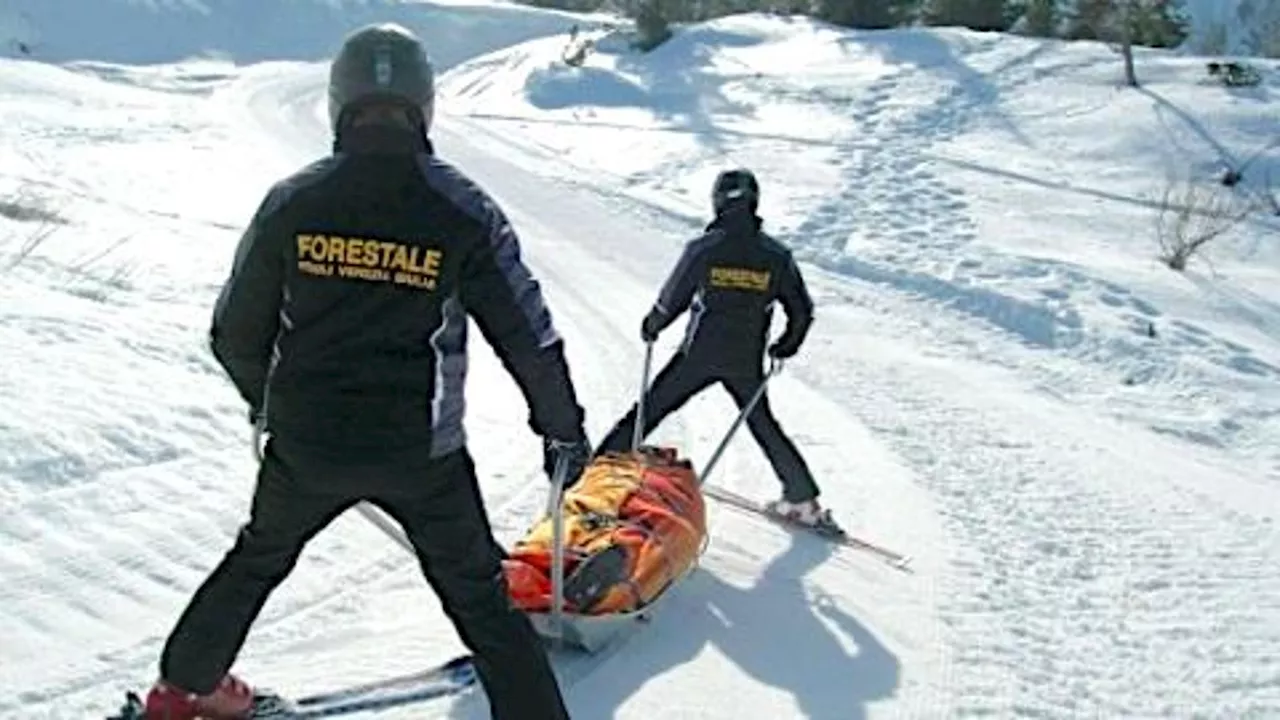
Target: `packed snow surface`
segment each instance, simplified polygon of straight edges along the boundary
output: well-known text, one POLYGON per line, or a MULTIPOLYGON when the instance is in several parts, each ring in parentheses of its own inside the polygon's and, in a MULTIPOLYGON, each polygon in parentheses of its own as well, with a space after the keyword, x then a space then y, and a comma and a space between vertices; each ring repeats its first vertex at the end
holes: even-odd
MULTIPOLYGON (((346 30, 373 19, 402 19, 439 43, 438 151, 488 188, 511 215, 561 328, 595 440, 634 399, 642 362, 638 325, 681 247, 705 223, 712 177, 739 164, 759 173, 766 226, 801 259, 818 307, 810 342, 770 386, 771 405, 810 463, 836 516, 854 533, 916 556, 914 575, 711 503, 711 543, 698 571, 672 594, 652 622, 565 687, 575 718, 1280 717, 1280 222, 1264 204, 1267 175, 1280 169, 1272 65, 1261 87, 1230 91, 1205 77, 1203 58, 1140 52, 1140 90, 1121 87, 1119 60, 1108 48, 952 30, 842 31, 804 19, 743 15, 684 29, 648 56, 630 51, 624 36, 582 19, 595 48, 577 69, 561 62, 574 16, 494 3, 12 2, 47 55, 0 62, 0 397, 0 709, 1 718, 101 718, 154 677, 160 646, 190 594, 227 549, 247 510, 254 472, 243 406, 205 347, 210 310, 242 227, 271 182, 327 151, 323 60, 346 30), (1161 265, 1153 229, 1164 188, 1190 181, 1211 192, 1223 167, 1248 162, 1244 182, 1227 195, 1261 207, 1176 273, 1161 265)), ((236 667, 249 681, 298 695, 401 673, 450 658, 462 648, 410 557, 354 512, 319 536, 265 608, 236 667)), ((503 542, 516 540, 543 506, 547 486, 519 392, 475 334, 468 426, 490 512, 503 542)), ((704 464, 735 416, 727 394, 713 390, 691 402, 652 436, 704 464)), ((779 492, 765 459, 744 431, 708 480, 764 500, 779 492)), ((383 713, 381 717, 487 718, 484 699, 476 695, 383 713)), ((677 325, 657 345, 663 363, 680 335, 677 325)))

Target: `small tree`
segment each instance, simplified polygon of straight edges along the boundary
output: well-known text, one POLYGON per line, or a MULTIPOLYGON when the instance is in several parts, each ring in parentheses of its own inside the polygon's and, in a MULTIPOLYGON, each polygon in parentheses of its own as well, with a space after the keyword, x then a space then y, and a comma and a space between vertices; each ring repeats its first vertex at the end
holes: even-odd
POLYGON ((1023 9, 1022 22, 1022 32, 1027 35, 1038 37, 1053 37, 1057 35, 1058 3, 1054 0, 1027 0, 1023 9))
POLYGON ((1135 43, 1146 47, 1163 48, 1175 48, 1182 44, 1189 35, 1190 19, 1185 7, 1185 0, 1128 0, 1135 43))
POLYGON ((925 0, 921 8, 920 19, 925 24, 939 26, 959 26, 981 31, 1003 31, 1009 29, 1010 21, 1006 0, 925 0))
POLYGON ((648 52, 654 49, 670 38, 672 34, 668 20, 660 5, 660 0, 649 0, 639 6, 635 19, 637 34, 635 45, 641 52, 648 52))
POLYGON ((918 0, 816 0, 814 12, 819 19, 841 26, 862 29, 888 29, 912 21, 918 0))
POLYGON ((1163 191, 1155 223, 1160 260, 1171 269, 1180 272, 1186 269, 1188 261, 1199 253, 1204 246, 1225 234, 1245 219, 1253 208, 1233 194, 1216 186, 1203 186, 1188 178, 1180 182, 1172 179, 1163 191))
POLYGON ((1280 0, 1242 0, 1236 9, 1240 27, 1245 28, 1245 43, 1252 52, 1262 57, 1280 58, 1280 0))
POLYGON ((1077 0, 1074 12, 1070 15, 1067 36, 1072 39, 1089 39, 1108 42, 1123 58, 1125 83, 1132 88, 1139 84, 1136 74, 1133 50, 1134 46, 1173 47, 1180 44, 1187 35, 1189 22, 1182 0, 1077 0))

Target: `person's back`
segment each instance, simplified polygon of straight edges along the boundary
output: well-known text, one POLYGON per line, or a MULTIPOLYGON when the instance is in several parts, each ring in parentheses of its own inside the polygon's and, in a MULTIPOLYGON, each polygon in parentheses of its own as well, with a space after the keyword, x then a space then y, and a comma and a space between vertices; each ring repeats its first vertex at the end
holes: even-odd
POLYGON ((641 324, 641 337, 651 349, 659 334, 687 309, 690 313, 683 344, 645 390, 640 432, 635 431, 641 404, 635 404, 616 422, 595 450, 596 455, 623 451, 637 436, 646 437, 662 420, 708 386, 721 383, 745 415, 748 428, 768 458, 783 485, 783 498, 768 505, 775 512, 810 524, 833 524, 829 514, 816 502, 820 491, 805 461, 773 416, 767 396, 760 391, 766 378, 761 364, 768 340, 774 302, 782 304, 787 316, 786 329, 776 341, 768 344, 767 355, 776 363, 796 355, 812 326, 814 306, 799 269, 789 250, 762 230, 757 213, 761 188, 754 174, 743 167, 718 173, 711 192, 715 218, 700 237, 688 243, 641 324))
POLYGON ((535 280, 521 260, 518 238, 502 212, 484 192, 436 156, 427 135, 433 104, 432 72, 424 50, 413 35, 399 26, 379 24, 349 35, 331 68, 330 92, 334 153, 272 187, 245 231, 215 308, 211 332, 211 348, 266 435, 248 521, 227 554, 193 596, 167 641, 161 659, 161 678, 147 695, 147 720, 246 718, 253 706, 253 689, 227 673, 256 616, 275 587, 289 575, 305 545, 334 519, 359 503, 372 503, 400 525, 419 560, 419 566, 472 655, 494 718, 504 720, 565 720, 568 716, 547 656, 530 622, 511 602, 463 428, 467 321, 473 318, 526 397, 530 426, 544 441, 543 467, 553 481, 572 483, 578 476, 590 450, 559 336, 535 280))
MULTIPOLYGON (((286 451, 325 456, 342 465, 360 465, 371 451, 384 463, 403 453, 442 456, 462 446, 468 310, 484 304, 501 307, 483 318, 508 350, 530 357, 558 342, 538 295, 520 291, 528 280, 519 264, 502 263, 502 228, 483 193, 451 166, 434 156, 425 138, 418 153, 384 151, 408 142, 396 129, 379 125, 353 128, 343 135, 334 156, 316 163, 285 185, 292 190, 272 217, 295 232, 282 255, 286 290, 281 307, 282 322, 264 404, 267 426, 286 451)), ((581 422, 577 413, 564 423, 581 422)))
MULTIPOLYGON (((781 301, 789 312, 789 320, 802 322, 807 311, 802 300, 797 298, 798 285, 790 250, 760 229, 761 221, 753 214, 745 212, 720 215, 707 228, 704 234, 690 243, 685 256, 689 268, 677 270, 677 276, 684 272, 693 287, 683 347, 686 352, 696 352, 702 360, 718 367, 758 366, 767 344, 774 302, 781 301)), ((673 288, 672 298, 678 303, 680 288, 673 288)))

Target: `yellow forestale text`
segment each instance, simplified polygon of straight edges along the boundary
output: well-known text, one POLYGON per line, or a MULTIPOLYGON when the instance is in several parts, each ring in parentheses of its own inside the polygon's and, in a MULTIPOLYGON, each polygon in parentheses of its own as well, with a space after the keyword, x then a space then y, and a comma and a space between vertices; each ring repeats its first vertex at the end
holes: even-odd
POLYGON ((319 277, 334 277, 374 282, 392 283, 427 290, 435 290, 443 258, 442 250, 396 241, 376 240, 320 234, 297 234, 296 239, 298 272, 319 277))
POLYGON ((710 283, 714 287, 764 292, 768 290, 771 272, 742 268, 718 266, 712 266, 710 270, 710 283))

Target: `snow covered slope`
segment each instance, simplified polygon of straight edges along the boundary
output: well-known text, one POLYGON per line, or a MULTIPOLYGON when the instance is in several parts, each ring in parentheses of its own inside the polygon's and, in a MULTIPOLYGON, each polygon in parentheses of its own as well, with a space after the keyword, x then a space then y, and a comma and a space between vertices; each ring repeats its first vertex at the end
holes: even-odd
MULTIPOLYGON (((1271 89, 1240 95, 1187 83, 1195 63, 1144 56, 1152 97, 1115 89, 1116 61, 1103 50, 956 32, 836 33, 807 22, 745 17, 705 25, 648 58, 599 53, 579 72, 551 67, 565 40, 554 36, 464 64, 447 78, 436 137, 442 152, 491 189, 512 215, 562 326, 595 438, 628 406, 640 367, 637 325, 685 237, 698 229, 714 171, 741 162, 761 171, 768 224, 804 258, 819 312, 811 341, 775 384, 770 400, 821 479, 828 503, 850 528, 918 556, 912 577, 711 505, 712 543, 701 567, 650 626, 567 690, 575 717, 823 718, 1275 716, 1280 710, 1274 651, 1280 638, 1274 230, 1267 220, 1243 228, 1214 251, 1216 275, 1198 263, 1183 277, 1152 263, 1145 195, 1166 166, 1208 174, 1217 152, 1189 117, 1229 152, 1246 156, 1272 127, 1271 89)), ((329 147, 323 124, 323 64, 311 64, 364 14, 333 21, 333 36, 274 26, 285 62, 263 62, 250 41, 211 28, 244 26, 229 6, 183 42, 62 49, 69 66, 0 61, 0 515, 0 718, 91 718, 113 709, 123 689, 150 681, 164 633, 242 521, 253 480, 242 407, 204 348, 209 312, 241 227, 270 182, 329 147), (138 67, 119 63, 180 60, 212 47, 239 57, 138 67)), ((251 681, 299 693, 405 672, 454 655, 460 646, 409 557, 354 514, 320 535, 264 610, 238 666, 251 681)), ((477 340, 468 424, 488 503, 503 541, 517 538, 545 498, 536 445, 514 386, 477 340)), ((727 398, 714 390, 687 406, 655 435, 704 462, 733 416, 727 398)), ((764 499, 778 490, 760 453, 745 437, 735 441, 713 480, 764 499)), ((513 10, 496 38, 474 32, 475 55, 524 35, 563 31, 563 16, 513 10)), ((486 718, 479 697, 377 716, 486 718)), ((439 20, 508 12, 498 5, 433 11, 439 20)), ((81 8, 102 28, 115 27, 101 4, 81 8)), ((1251 166, 1251 186, 1276 161, 1267 153, 1251 166)), ((447 51, 457 63, 469 55, 460 38, 447 51)), ((675 329, 660 342, 660 362, 675 342, 675 329)))
MULTIPOLYGON (((1280 246, 1275 239, 1280 220, 1261 210, 1214 246, 1183 276, 1156 263, 1155 207, 1171 178, 1190 178, 1211 191, 1222 168, 1249 162, 1240 202, 1260 202, 1263 181, 1280 170, 1280 130, 1273 119, 1280 102, 1271 86, 1232 92, 1204 81, 1202 61, 1149 51, 1138 56, 1143 90, 1121 90, 1117 57, 1100 45, 1031 40, 948 30, 853 33, 802 20, 739 16, 691 28, 646 57, 607 36, 581 69, 558 63, 561 41, 552 37, 475 60, 452 71, 442 90, 451 111, 528 140, 533 152, 562 159, 593 180, 608 178, 614 186, 686 215, 705 214, 711 179, 723 167, 740 163, 757 170, 767 187, 762 208, 771 225, 801 256, 824 269, 922 298, 976 318, 1016 344, 1018 356, 1003 359, 1036 387, 1257 461, 1256 472, 1274 473, 1280 460, 1280 246)), ((969 335, 951 338, 940 332, 931 342, 972 345, 969 335)), ((985 343, 973 351, 994 361, 985 343)))
POLYGON ((270 60, 322 60, 330 55, 345 32, 367 22, 395 21, 411 28, 429 41, 433 60, 441 67, 449 67, 460 60, 527 39, 565 31, 572 22, 584 22, 582 17, 510 3, 482 0, 188 0, 3 0, 0 4, 0 56, 29 57, 44 61, 92 60, 97 62, 146 64, 175 62, 192 58, 215 58, 241 64, 270 60))
MULTIPOLYGON (((818 269, 820 306, 812 347, 793 365, 793 375, 839 401, 914 469, 918 483, 933 493, 954 548, 941 613, 957 650, 951 676, 960 708, 1023 716, 1190 716, 1263 717, 1280 712, 1280 690, 1269 657, 1280 640, 1280 606, 1259 588, 1277 588, 1276 559, 1280 549, 1280 290, 1276 219, 1258 211, 1179 275, 1155 261, 1154 203, 1172 175, 1212 190, 1225 156, 1234 166, 1252 158, 1238 200, 1252 202, 1277 164, 1274 86, 1232 92, 1204 81, 1202 61, 1153 51, 1139 54, 1140 91, 1120 89, 1118 60, 1107 48, 952 31, 846 32, 802 20, 739 16, 691 28, 649 56, 638 57, 608 36, 579 70, 556 64, 560 44, 549 39, 473 61, 452 73, 444 94, 472 127, 551 176, 567 162, 581 185, 621 193, 686 220, 686 234, 696 231, 714 172, 737 164, 755 168, 765 183, 764 215, 775 232, 818 269), (1226 615, 1241 632, 1210 630, 1226 615), (1200 657, 1230 658, 1230 669, 1200 657)), ((603 232, 595 243, 635 273, 648 266, 655 283, 681 240, 656 231, 645 248, 619 247, 603 232)))
MULTIPOLYGON (((0 293, 0 393, 6 410, 0 418, 0 638, 0 718, 96 718, 115 708, 123 690, 150 682, 164 635, 198 582, 220 557, 243 519, 253 479, 243 408, 204 347, 209 312, 241 227, 271 181, 329 147, 322 123, 324 65, 264 62, 244 67, 204 60, 144 67, 0 61, 0 252, 6 277, 0 293)), ((568 691, 578 717, 651 717, 655 705, 672 710, 696 703, 730 715, 756 710, 779 718, 829 707, 857 715, 903 691, 916 703, 947 704, 933 668, 946 665, 950 648, 939 640, 932 579, 899 585, 875 561, 837 555, 821 541, 799 538, 731 512, 712 510, 718 536, 705 562, 715 573, 696 577, 647 633, 568 691), (776 652, 783 641, 799 644, 823 669, 802 671, 776 652), (873 623, 895 628, 890 639, 869 628, 873 623), (851 670, 863 677, 855 686, 844 680, 851 670)), ((356 515, 342 518, 310 547, 293 575, 266 607, 239 665, 250 679, 288 691, 305 692, 406 672, 449 657, 461 648, 411 559, 356 515)), ((606 197, 568 198, 524 169, 488 156, 442 123, 439 144, 503 193, 560 316, 584 398, 591 398, 590 430, 596 438, 630 399, 640 369, 632 318, 643 311, 652 289, 582 250, 581 223, 614 223, 616 240, 641 243, 651 225, 623 220, 632 203, 606 197)), ((927 573, 942 542, 928 501, 893 457, 868 442, 844 448, 865 432, 832 401, 784 381, 780 413, 811 418, 812 462, 825 476, 856 468, 875 483, 832 489, 833 504, 859 509, 864 531, 886 536, 903 522, 919 528, 912 540, 927 573), (858 497, 879 487, 883 499, 858 497), (889 497, 907 504, 890 512, 889 497)), ((468 428, 495 524, 505 542, 519 536, 543 502, 546 485, 517 391, 481 342, 474 349, 468 428)), ((660 435, 703 462, 731 420, 726 399, 712 396, 669 424, 660 435)), ((760 496, 774 488, 751 445, 737 445, 720 469, 760 496)), ((398 712, 398 717, 485 717, 482 699, 398 712)))

